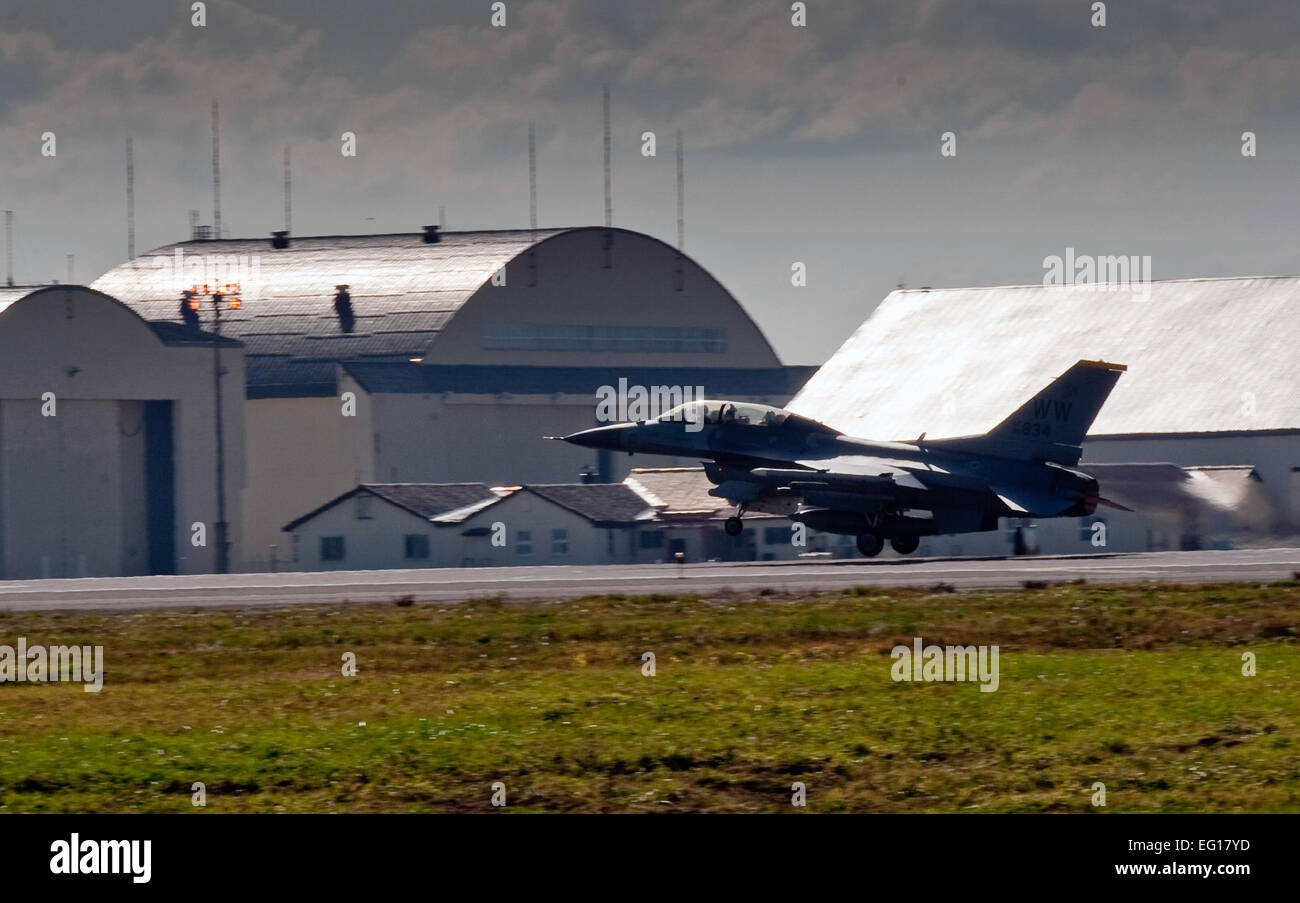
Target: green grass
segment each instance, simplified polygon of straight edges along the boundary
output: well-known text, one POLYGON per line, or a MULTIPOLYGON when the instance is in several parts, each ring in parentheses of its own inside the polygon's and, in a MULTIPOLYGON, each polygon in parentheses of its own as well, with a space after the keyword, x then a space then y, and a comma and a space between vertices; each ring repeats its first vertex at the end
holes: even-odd
POLYGON ((1295 641, 1300 581, 1265 586, 1131 587, 1059 586, 1018 591, 954 593, 861 587, 845 593, 619 597, 522 604, 480 598, 461 605, 338 605, 278 610, 0 615, 0 643, 93 644, 105 646, 105 689, 96 695, 69 684, 0 684, 0 812, 491 811, 492 782, 506 783, 509 810, 605 812, 790 811, 791 783, 807 785, 807 811, 896 812, 942 811, 1090 812, 1093 782, 1106 784, 1107 811, 1300 811, 1300 648, 1295 641), (916 636, 928 643, 1000 645, 1000 690, 982 694, 977 683, 895 683, 888 650, 916 636), (355 652, 359 674, 349 679, 340 674, 343 653, 355 652), (191 783, 207 784, 207 808, 191 806, 191 783), (1245 650, 1257 656, 1257 677, 1240 674, 1245 650), (657 655, 657 676, 641 676, 644 651, 657 655))

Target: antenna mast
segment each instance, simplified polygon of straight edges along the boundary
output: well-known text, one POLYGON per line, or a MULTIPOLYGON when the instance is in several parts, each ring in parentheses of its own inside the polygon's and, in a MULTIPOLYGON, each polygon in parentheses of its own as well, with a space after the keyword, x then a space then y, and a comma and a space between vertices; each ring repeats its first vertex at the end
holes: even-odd
POLYGON ((677 246, 679 254, 684 253, 684 156, 683 133, 679 128, 676 132, 677 195, 677 229, 678 237, 677 246))
POLYGON ((214 99, 212 103, 212 169, 214 200, 214 222, 213 226, 214 238, 220 239, 222 235, 220 185, 219 117, 219 111, 218 102, 214 99))
POLYGON ((284 175, 284 229, 287 233, 291 232, 291 155, 290 146, 286 145, 284 149, 283 161, 284 175))
POLYGON ((128 260, 133 260, 135 256, 135 220, 133 138, 128 136, 126 140, 127 209, 128 245, 128 260))
POLYGON ((607 228, 612 226, 611 158, 610 92, 607 84, 603 88, 604 151, 604 181, 605 203, 605 224, 607 228))
POLYGON ((13 210, 5 210, 6 236, 7 286, 14 286, 13 263, 13 244, 12 240, 13 222, 13 210))
POLYGON ((529 177, 530 203, 530 229, 535 231, 537 227, 536 163, 535 128, 534 122, 530 121, 528 131, 529 177))

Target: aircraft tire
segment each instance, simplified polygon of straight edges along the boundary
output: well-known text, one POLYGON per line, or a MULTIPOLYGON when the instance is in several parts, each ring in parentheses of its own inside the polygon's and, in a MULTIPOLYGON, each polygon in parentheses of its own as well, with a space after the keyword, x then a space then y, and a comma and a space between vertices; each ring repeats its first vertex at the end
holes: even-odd
POLYGON ((864 532, 857 535, 857 547, 861 554, 867 557, 874 557, 882 551, 884 544, 884 539, 880 534, 871 532, 864 532))
POLYGON ((724 524, 724 530, 728 536, 739 536, 743 529, 743 521, 738 517, 732 516, 727 518, 724 524))
POLYGON ((890 543, 895 552, 901 555, 908 555, 916 551, 919 546, 919 536, 913 535, 892 536, 890 543))

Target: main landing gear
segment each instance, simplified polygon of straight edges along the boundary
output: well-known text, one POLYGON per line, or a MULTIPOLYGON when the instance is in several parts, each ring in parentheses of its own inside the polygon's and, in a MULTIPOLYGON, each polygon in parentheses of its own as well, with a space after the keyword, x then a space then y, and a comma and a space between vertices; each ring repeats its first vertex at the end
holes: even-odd
POLYGON ((746 506, 742 504, 738 507, 736 515, 727 518, 724 524, 724 530, 727 535, 734 536, 740 535, 743 529, 743 524, 741 519, 746 511, 746 506))
POLYGON ((908 555, 916 551, 919 546, 920 538, 918 535, 899 535, 891 538, 890 543, 895 552, 901 555, 908 555))
POLYGON ((883 550, 884 540, 880 534, 872 532, 864 532, 857 535, 857 547, 861 554, 867 557, 873 557, 879 554, 883 550))

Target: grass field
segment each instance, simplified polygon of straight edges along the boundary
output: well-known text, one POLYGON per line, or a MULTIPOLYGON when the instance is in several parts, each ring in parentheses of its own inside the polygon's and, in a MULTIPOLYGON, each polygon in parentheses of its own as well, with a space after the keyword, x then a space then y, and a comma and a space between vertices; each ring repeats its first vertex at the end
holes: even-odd
POLYGON ((582 598, 568 602, 352 605, 218 612, 0 614, 0 643, 103 645, 106 666, 102 693, 85 693, 79 684, 0 684, 0 812, 491 811, 492 783, 505 783, 508 811, 645 812, 893 812, 1300 811, 1300 580, 1266 586, 1142 587, 1049 586, 1002 592, 858 589, 841 593, 582 598), (1001 687, 983 694, 976 683, 911 683, 892 680, 889 650, 920 635, 927 644, 998 644, 1001 687), (792 784, 807 785, 807 809, 791 806, 792 784), (192 783, 206 784, 206 808, 191 805, 192 783), (341 676, 344 653, 356 654, 357 676, 341 676), (642 676, 642 653, 656 654, 656 676, 642 676), (1090 805, 1098 780, 1106 785, 1105 810, 1090 805), (1242 653, 1255 654, 1257 675, 1242 676, 1242 653))

